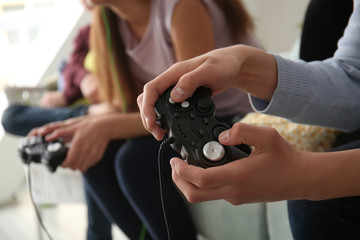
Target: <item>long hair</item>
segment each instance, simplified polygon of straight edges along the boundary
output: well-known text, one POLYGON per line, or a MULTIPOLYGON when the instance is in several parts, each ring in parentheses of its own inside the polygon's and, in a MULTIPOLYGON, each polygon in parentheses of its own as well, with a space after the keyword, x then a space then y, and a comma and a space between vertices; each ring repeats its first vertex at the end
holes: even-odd
MULTIPOLYGON (((93 16, 90 35, 90 45, 91 49, 94 53, 95 65, 95 73, 99 80, 99 91, 100 99, 109 103, 110 105, 120 107, 124 112, 137 110, 136 98, 139 93, 136 82, 129 68, 129 61, 126 53, 124 44, 119 32, 118 25, 118 17, 113 11, 105 7, 93 7, 93 16)), ((223 12, 226 18, 227 23, 230 29, 231 36, 234 43, 238 42, 239 34, 246 34, 254 28, 254 24, 249 14, 243 4, 240 0, 213 0, 223 12)))
POLYGON ((240 0, 213 0, 223 12, 226 18, 227 23, 230 29, 230 33, 233 41, 238 43, 239 35, 245 35, 249 33, 249 32, 253 30, 255 25, 252 18, 246 9, 242 1, 240 0))
POLYGON ((93 16, 90 34, 90 45, 91 49, 94 53, 95 67, 95 73, 99 80, 99 90, 100 100, 108 102, 111 106, 115 106, 121 108, 123 112, 134 111, 137 109, 136 98, 139 93, 136 88, 136 84, 130 71, 129 64, 124 45, 117 26, 117 15, 108 8, 96 7, 93 10, 93 16))

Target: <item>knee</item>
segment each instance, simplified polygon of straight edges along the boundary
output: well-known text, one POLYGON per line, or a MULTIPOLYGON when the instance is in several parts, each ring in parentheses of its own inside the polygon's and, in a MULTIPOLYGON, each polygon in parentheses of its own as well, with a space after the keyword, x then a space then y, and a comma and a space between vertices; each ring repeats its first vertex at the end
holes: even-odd
POLYGON ((157 153, 154 149, 158 149, 152 143, 151 141, 147 141, 148 138, 142 138, 138 139, 130 140, 124 144, 118 152, 115 159, 115 167, 117 178, 120 184, 124 186, 132 185, 140 181, 151 181, 153 177, 158 175, 156 159, 157 153))
POLYGON ((19 115, 24 107, 25 106, 17 105, 12 105, 5 109, 5 111, 3 113, 1 121, 2 125, 6 132, 11 133, 17 134, 19 128, 22 124, 22 120, 23 122, 25 119, 21 117, 19 117, 19 115))

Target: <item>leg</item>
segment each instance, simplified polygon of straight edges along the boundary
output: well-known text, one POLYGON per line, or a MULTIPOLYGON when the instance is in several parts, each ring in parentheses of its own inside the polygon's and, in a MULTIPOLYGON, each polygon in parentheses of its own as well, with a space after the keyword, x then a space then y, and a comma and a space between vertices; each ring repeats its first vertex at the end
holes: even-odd
POLYGON ((291 228, 295 240, 326 240, 330 239, 337 240, 353 240, 360 239, 360 197, 350 197, 346 198, 341 198, 322 201, 308 201, 304 200, 292 201, 288 201, 288 209, 291 228))
MULTIPOLYGON (((159 144, 152 136, 129 140, 119 152, 116 157, 116 164, 115 166, 118 180, 120 187, 134 210, 145 225, 148 233, 155 239, 167 239, 167 235, 161 202, 160 193, 158 163, 157 159, 158 155, 159 144)), ((163 171, 164 197, 166 204, 167 217, 171 235, 171 239, 196 239, 196 231, 189 213, 182 196, 177 190, 172 181, 169 159, 174 156, 179 156, 169 147, 164 150, 162 159, 163 163, 163 171)))
MULTIPOLYGON (((10 105, 5 111, 2 118, 2 123, 6 131, 13 134, 21 136, 27 135, 30 130, 34 128, 51 122, 65 120, 74 117, 86 115, 88 106, 80 106, 73 108, 69 107, 46 109, 48 108, 31 107, 20 105, 10 105)), ((85 194, 87 202, 88 212, 87 240, 98 240, 112 239, 111 234, 111 223, 106 218, 89 193, 87 188, 85 186, 85 194)))
MULTIPOLYGON (((360 239, 360 196, 352 197, 333 199, 322 201, 310 201, 304 200, 292 201, 288 201, 288 209, 291 227, 293 234, 295 240, 326 240, 330 239, 347 240, 353 240, 360 239)), ((338 151, 350 149, 360 148, 360 140, 357 140, 336 148, 334 151, 338 151)))
POLYGON ((93 198, 89 191, 85 181, 85 195, 88 212, 87 210, 88 217, 87 240, 112 240, 111 224, 110 222, 99 207, 98 206, 96 202, 93 198))
POLYGON ((17 135, 22 136, 26 136, 33 128, 38 127, 51 122, 59 121, 68 119, 74 117, 81 116, 85 115, 87 110, 87 106, 80 106, 76 108, 72 108, 68 107, 47 109, 48 108, 33 107, 21 105, 10 105, 4 112, 2 118, 2 124, 6 132, 17 135))
POLYGON ((88 170, 84 175, 85 180, 91 195, 105 215, 111 222, 116 223, 123 232, 131 239, 139 239, 142 227, 142 223, 124 195, 118 185, 114 168, 114 161, 116 153, 122 145, 124 141, 114 141, 110 142, 106 152, 100 162, 88 170))

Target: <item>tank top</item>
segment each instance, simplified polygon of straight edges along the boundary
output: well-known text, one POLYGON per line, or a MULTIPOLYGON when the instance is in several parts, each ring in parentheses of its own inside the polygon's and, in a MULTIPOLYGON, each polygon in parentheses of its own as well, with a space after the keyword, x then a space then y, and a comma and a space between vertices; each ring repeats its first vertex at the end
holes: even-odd
MULTIPOLYGON (((151 6, 151 10, 149 22, 147 29, 142 39, 138 41, 131 31, 125 20, 119 18, 119 30, 125 46, 127 54, 129 58, 131 71, 137 81, 141 84, 149 82, 176 62, 176 58, 173 44, 171 38, 171 23, 174 9, 179 0, 153 0, 151 6)), ((213 97, 216 108, 216 116, 223 117, 237 115, 244 115, 252 110, 246 93, 238 89, 231 88, 213 97)), ((234 44, 232 40, 225 16, 213 0, 202 0, 207 8, 212 19, 215 43, 216 48, 226 47, 234 44)), ((261 47, 253 36, 247 35, 245 36, 240 36, 238 43, 245 44, 256 47, 261 47)))

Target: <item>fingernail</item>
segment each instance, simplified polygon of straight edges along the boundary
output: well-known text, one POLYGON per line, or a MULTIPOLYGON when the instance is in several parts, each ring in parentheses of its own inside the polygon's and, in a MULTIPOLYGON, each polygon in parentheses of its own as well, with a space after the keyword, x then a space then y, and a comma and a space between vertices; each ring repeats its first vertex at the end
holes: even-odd
POLYGON ((145 120, 146 128, 149 128, 149 119, 146 115, 145 117, 145 120))
POLYGON ((175 97, 177 99, 181 99, 185 96, 185 92, 182 88, 178 87, 174 89, 173 92, 173 97, 175 97))
POLYGON ((172 170, 175 170, 176 165, 176 161, 172 160, 171 159, 170 163, 172 170))
POLYGON ((227 130, 223 132, 219 135, 219 141, 224 142, 228 141, 229 139, 229 130, 227 130))

